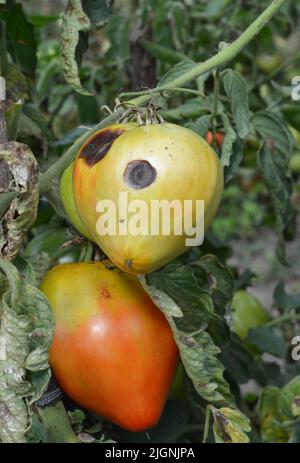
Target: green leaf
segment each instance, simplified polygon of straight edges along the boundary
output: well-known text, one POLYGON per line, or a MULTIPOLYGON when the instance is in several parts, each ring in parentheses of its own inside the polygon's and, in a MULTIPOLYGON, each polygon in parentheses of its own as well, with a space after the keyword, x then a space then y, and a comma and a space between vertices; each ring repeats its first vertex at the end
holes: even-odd
POLYGON ((275 156, 278 158, 278 162, 283 167, 288 160, 292 151, 293 144, 293 140, 285 121, 277 115, 266 111, 262 111, 257 113, 252 117, 251 121, 255 129, 261 136, 262 140, 274 153, 279 152, 280 156, 275 156))
POLYGON ((218 409, 213 408, 213 416, 214 420, 213 429, 215 437, 215 441, 218 443, 249 443, 249 438, 246 433, 251 431, 250 421, 245 415, 238 410, 226 407, 218 409))
POLYGON ((66 251, 61 247, 63 244, 71 239, 71 237, 65 228, 54 228, 42 231, 35 236, 27 245, 23 253, 25 257, 32 257, 42 252, 47 253, 53 260, 59 257, 66 251))
POLYGON ((189 122, 185 124, 185 127, 190 128, 188 129, 192 130, 202 137, 205 137, 206 134, 209 129, 210 125, 211 117, 210 115, 204 115, 200 117, 194 122, 189 122))
POLYGON ((282 312, 299 311, 300 309, 300 294, 289 294, 285 291, 284 284, 279 282, 275 289, 273 294, 274 300, 279 310, 282 312))
POLYGON ((232 334, 230 342, 226 345, 222 351, 220 359, 228 372, 231 380, 231 385, 234 381, 236 384, 240 384, 247 383, 251 379, 251 375, 250 366, 254 361, 252 353, 245 346, 238 336, 233 333, 232 334))
POLYGON ((299 432, 300 402, 300 376, 296 376, 281 389, 273 386, 267 386, 264 390, 261 397, 259 407, 259 412, 261 423, 262 434, 265 442, 272 442, 277 443, 290 442, 294 440, 299 432))
POLYGON ((224 85, 225 90, 229 100, 234 120, 237 130, 238 135, 242 140, 249 134, 250 130, 250 118, 248 100, 248 93, 246 84, 241 74, 237 72, 230 69, 228 69, 222 73, 224 85))
POLYGON ((17 57, 17 62, 20 63, 22 71, 33 76, 35 72, 37 61, 36 57, 37 47, 33 26, 27 19, 24 13, 22 5, 20 3, 16 3, 10 8, 6 23, 7 32, 9 39, 9 43, 17 57))
POLYGON ((142 46, 149 54, 155 58, 168 63, 175 64, 187 59, 187 58, 183 53, 177 52, 167 47, 162 46, 152 42, 142 39, 140 42, 142 46))
POLYGON ((292 220, 293 210, 291 202, 291 198, 292 188, 291 179, 288 177, 284 168, 284 163, 280 151, 271 149, 269 144, 265 143, 260 150, 258 154, 258 164, 260 169, 266 186, 270 194, 276 219, 276 230, 278 237, 278 242, 276 252, 279 261, 284 264, 286 264, 284 244, 283 233, 292 220))
POLYGON ((77 92, 87 96, 92 94, 82 87, 79 77, 78 65, 76 59, 76 51, 80 36, 80 32, 88 32, 91 28, 91 24, 90 20, 84 11, 81 4, 80 0, 69 0, 67 7, 62 18, 61 43, 61 51, 62 65, 64 76, 69 85, 77 92))
POLYGON ((33 15, 29 16, 30 21, 35 27, 40 28, 45 26, 51 23, 55 22, 59 20, 59 16, 44 16, 36 15, 33 15))
POLYGON ((0 267, 7 279, 9 287, 0 302, 0 401, 2 405, 0 409, 0 442, 15 442, 20 443, 26 441, 25 433, 30 426, 30 418, 31 412, 28 407, 33 401, 38 399, 46 387, 49 377, 49 368, 47 352, 53 335, 54 325, 48 301, 38 289, 21 280, 15 267, 6 261, 0 259, 0 267))
POLYGON ((275 356, 284 357, 286 353, 287 347, 285 341, 272 327, 264 326, 260 326, 255 328, 251 328, 247 337, 247 341, 252 344, 256 346, 261 352, 266 352, 275 356))
POLYGON ((300 418, 300 376, 296 376, 298 377, 293 378, 290 382, 283 387, 277 401, 278 415, 282 421, 291 420, 295 418, 300 418))
POLYGON ((226 114, 222 113, 222 118, 225 131, 225 134, 224 139, 222 145, 222 151, 221 162, 224 167, 229 166, 230 164, 230 159, 233 153, 233 146, 237 138, 237 136, 230 123, 229 119, 226 114))
POLYGON ((38 107, 33 104, 28 103, 23 106, 23 113, 34 122, 48 142, 50 142, 54 139, 52 134, 48 127, 46 118, 45 117, 38 107))
POLYGON ((229 268, 222 264, 215 255, 206 254, 199 260, 190 264, 193 269, 200 267, 206 271, 210 287, 211 294, 215 310, 217 310, 219 314, 224 315, 226 306, 232 298, 234 290, 234 281, 233 276, 229 268))
POLYGON ((88 17, 92 25, 93 29, 98 29, 103 27, 108 21, 109 17, 112 13, 112 6, 115 0, 83 0, 82 3, 82 8, 88 17))
POLYGON ((165 85, 184 74, 192 69, 197 65, 194 61, 190 60, 185 60, 178 63, 161 78, 157 86, 158 87, 165 85))
POLYGON ((262 437, 264 442, 271 443, 282 443, 287 442, 289 437, 288 433, 281 425, 277 418, 277 401, 280 394, 280 389, 274 386, 267 386, 263 391, 260 399, 259 408, 259 415, 261 426, 261 431, 262 437))
MULTIPOLYGON (((224 169, 224 178, 225 184, 229 182, 234 177, 237 170, 243 158, 243 141, 239 138, 238 137, 234 143, 233 142, 232 149, 232 153, 230 154, 230 158, 229 165, 226 165, 224 169)), ((224 152, 224 156, 228 157, 228 154, 224 152)))

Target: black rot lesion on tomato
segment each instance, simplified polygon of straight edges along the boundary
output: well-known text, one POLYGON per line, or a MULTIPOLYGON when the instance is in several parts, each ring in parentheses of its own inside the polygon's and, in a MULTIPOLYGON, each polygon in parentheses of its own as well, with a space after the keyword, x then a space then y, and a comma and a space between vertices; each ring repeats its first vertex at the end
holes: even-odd
POLYGON ((120 129, 106 129, 94 134, 89 140, 83 147, 80 153, 79 157, 85 160, 86 164, 92 167, 97 163, 102 160, 109 150, 114 142, 124 131, 120 129))

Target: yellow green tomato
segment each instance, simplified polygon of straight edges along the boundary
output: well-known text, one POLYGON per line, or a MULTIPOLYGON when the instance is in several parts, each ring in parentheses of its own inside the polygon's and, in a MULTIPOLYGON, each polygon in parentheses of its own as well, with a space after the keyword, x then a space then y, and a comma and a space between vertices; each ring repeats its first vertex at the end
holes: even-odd
POLYGON ((296 152, 298 153, 293 154, 289 162, 289 166, 290 170, 294 173, 300 173, 300 152, 296 152))
POLYGON ((77 212, 77 208, 75 203, 73 187, 73 174, 74 162, 65 169, 60 179, 60 195, 64 208, 66 214, 69 220, 76 230, 81 234, 90 240, 93 240, 91 235, 83 223, 77 212))
POLYGON ((293 127, 294 126, 288 125, 289 129, 293 136, 293 138, 296 144, 300 145, 300 132, 293 127))
POLYGON ((251 294, 245 290, 238 290, 234 295, 232 302, 232 331, 236 333, 241 339, 245 339, 247 336, 250 329, 259 326, 263 325, 268 322, 270 317, 259 300, 251 294))

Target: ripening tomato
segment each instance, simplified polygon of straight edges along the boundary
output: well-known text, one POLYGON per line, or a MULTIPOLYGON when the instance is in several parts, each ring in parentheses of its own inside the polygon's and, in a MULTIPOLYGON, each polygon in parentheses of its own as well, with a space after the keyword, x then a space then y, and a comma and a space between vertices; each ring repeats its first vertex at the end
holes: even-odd
POLYGON ((231 306, 232 308, 232 330, 242 339, 246 338, 250 329, 255 327, 260 326, 268 322, 270 318, 260 301, 257 298, 247 291, 243 290, 238 290, 234 295, 231 306))
POLYGON ((131 124, 119 124, 100 130, 91 136, 81 148, 75 160, 73 178, 74 193, 77 209, 82 221, 94 240, 111 260, 124 271, 137 274, 150 272, 168 263, 187 249, 186 243, 187 233, 182 221, 186 221, 184 200, 192 200, 193 211, 188 215, 193 228, 196 224, 195 200, 203 200, 205 205, 204 216, 205 229, 209 226, 217 210, 223 190, 223 171, 219 158, 206 141, 190 130, 176 125, 167 123, 142 126, 131 124), (151 211, 153 206, 152 199, 159 203, 163 201, 169 205, 175 200, 183 213, 179 223, 184 231, 180 234, 174 233, 174 208, 170 210, 170 233, 163 233, 161 221, 155 234, 149 228, 152 223, 151 211), (108 201, 116 206, 117 228, 124 227, 125 232, 101 234, 98 227, 99 221, 103 219, 103 210, 99 210, 100 201, 108 201), (145 205, 146 229, 141 230, 145 224, 138 221, 134 224, 137 230, 135 235, 128 233, 127 225, 131 220, 136 220, 137 211, 141 212, 141 202, 145 205), (126 194, 126 201, 132 208, 124 218, 124 211, 119 193, 126 194))
POLYGON ((157 308, 142 287, 137 277, 123 272, 107 263, 93 262, 58 265, 48 272, 41 284, 41 290, 49 300, 55 320, 55 331, 49 354, 51 366, 60 386, 78 404, 131 431, 142 431, 155 425, 160 417, 176 371, 178 360, 178 350, 168 323, 161 311, 157 308))
MULTIPOLYGON (((223 143, 224 135, 220 132, 216 132, 215 138, 215 142, 216 146, 220 149, 223 143)), ((212 131, 208 131, 205 138, 208 144, 209 143, 211 146, 213 139, 213 135, 212 131)))

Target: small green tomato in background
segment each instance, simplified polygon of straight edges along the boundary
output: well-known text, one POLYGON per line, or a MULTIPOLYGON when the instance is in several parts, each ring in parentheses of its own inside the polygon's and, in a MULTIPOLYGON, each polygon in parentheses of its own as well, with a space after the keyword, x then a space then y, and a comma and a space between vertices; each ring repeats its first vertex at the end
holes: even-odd
POLYGON ((234 295, 232 302, 232 331, 236 333, 241 339, 245 339, 247 336, 250 329, 259 326, 263 325, 268 322, 270 318, 268 314, 259 300, 251 294, 245 290, 238 290, 234 295))
POLYGON ((75 203, 73 187, 73 172, 74 162, 66 168, 61 176, 60 181, 60 195, 66 215, 73 226, 80 234, 92 241, 93 240, 90 234, 86 228, 78 214, 76 205, 75 203))
POLYGON ((273 71, 282 64, 283 60, 280 54, 276 53, 272 54, 266 53, 261 53, 257 55, 256 60, 256 64, 258 68, 262 71, 266 73, 269 73, 273 71))
POLYGON ((291 171, 292 172, 297 174, 300 173, 300 152, 296 152, 298 153, 293 154, 291 158, 290 159, 289 163, 289 167, 291 171))

